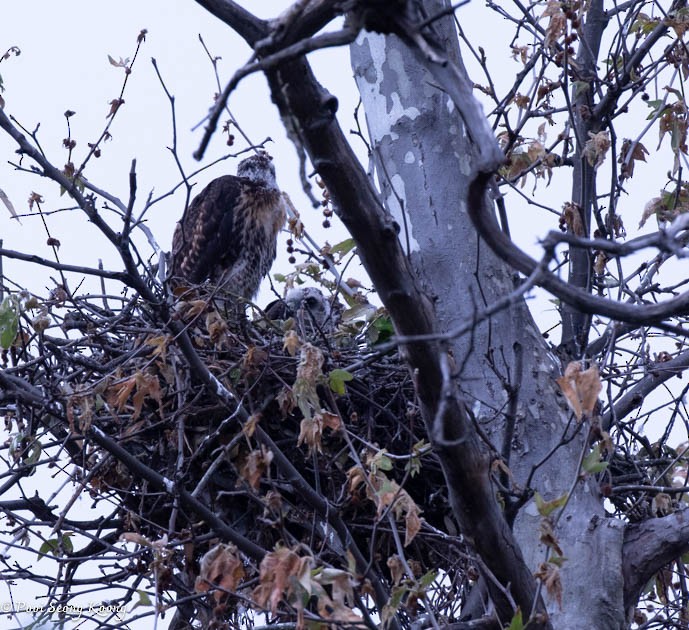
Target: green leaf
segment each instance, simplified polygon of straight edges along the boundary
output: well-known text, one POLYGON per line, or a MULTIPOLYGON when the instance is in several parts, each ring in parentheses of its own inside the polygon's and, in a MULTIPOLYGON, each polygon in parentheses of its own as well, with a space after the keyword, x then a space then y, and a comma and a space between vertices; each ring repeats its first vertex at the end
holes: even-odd
POLYGON ((386 456, 387 451, 384 449, 377 452, 373 458, 370 464, 372 471, 379 470, 389 471, 392 470, 393 466, 392 460, 386 456))
POLYGON ((391 320, 389 316, 382 316, 374 320, 369 330, 369 339, 372 344, 383 343, 390 339, 394 334, 394 328, 391 320))
POLYGON ((546 502, 541 495, 535 491, 534 498, 538 511, 541 516, 547 517, 554 511, 565 505, 568 497, 567 493, 555 499, 546 502))
POLYGON ((8 451, 11 457, 15 460, 18 458, 22 448, 23 442, 26 436, 23 432, 19 432, 11 435, 10 438, 8 451))
POLYGON ((329 386, 332 391, 340 395, 344 395, 346 392, 346 388, 345 383, 353 380, 353 375, 347 371, 342 369, 334 369, 329 374, 329 386))
POLYGON ((390 599, 383 609, 382 619, 385 621, 393 616, 397 611, 402 603, 403 598, 409 589, 405 586, 397 586, 392 589, 390 599))
POLYGON ((56 556, 56 553, 59 548, 59 541, 57 538, 53 538, 44 542, 39 549, 38 553, 39 555, 39 560, 45 555, 51 554, 56 556))
POLYGON ((73 544, 71 540, 72 532, 65 532, 62 537, 62 546, 65 551, 69 553, 72 553, 74 549, 73 544))
POLYGON ((609 463, 601 460, 601 444, 596 444, 588 455, 584 459, 582 463, 582 471, 589 474, 596 474, 606 469, 609 463))
POLYGON ((435 580, 438 574, 437 570, 430 570, 425 574, 418 580, 418 584, 420 588, 425 589, 431 586, 435 580))
POLYGON ((523 630, 524 626, 523 621, 521 610, 517 608, 517 610, 511 621, 510 626, 509 624, 508 630, 523 630))
POLYGON ((350 252, 356 245, 356 244, 353 238, 349 238, 344 240, 337 244, 331 247, 331 252, 339 254, 343 256, 350 252))
POLYGON ((634 33, 640 32, 648 23, 649 19, 644 13, 640 13, 638 19, 633 22, 629 32, 634 33))
POLYGON ((41 546, 38 553, 39 556, 38 560, 42 559, 43 556, 50 554, 57 557, 61 555, 64 552, 69 553, 73 552, 73 545, 71 541, 71 532, 66 532, 59 538, 55 538, 45 541, 41 546))
POLYGON ((414 477, 419 473, 421 469, 421 459, 417 456, 412 456, 407 462, 405 469, 412 477, 414 477))
POLYGON ((549 557, 548 562, 560 568, 562 567, 567 558, 563 556, 561 556, 555 553, 554 553, 549 557))
MULTIPOLYGON (((42 445, 38 440, 34 440, 31 445, 27 450, 25 454, 23 459, 23 463, 27 465, 31 465, 35 463, 39 460, 42 453, 42 445)), ((35 472, 35 467, 31 473, 35 472)))
POLYGON ((647 121, 653 118, 658 114, 661 107, 665 107, 664 100, 650 100, 645 103, 651 108, 651 113, 647 117, 647 121))
POLYGON ((19 320, 19 309, 17 301, 14 296, 7 296, 0 305, 0 346, 4 349, 8 349, 12 344, 17 336, 19 320))
POLYGON ((575 99, 589 91, 590 87, 589 83, 585 81, 573 81, 574 89, 574 97, 575 99))
POLYGON ((132 607, 132 611, 138 607, 142 606, 149 607, 153 605, 153 603, 150 597, 146 592, 141 590, 137 590, 137 594, 139 595, 139 599, 132 607))

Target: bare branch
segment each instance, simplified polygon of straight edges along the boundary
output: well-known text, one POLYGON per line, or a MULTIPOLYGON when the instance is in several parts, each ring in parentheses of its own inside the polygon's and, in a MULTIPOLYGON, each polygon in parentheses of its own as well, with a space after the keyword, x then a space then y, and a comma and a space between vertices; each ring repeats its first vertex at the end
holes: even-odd
MULTIPOLYGON (((563 301, 576 307, 583 312, 601 315, 620 321, 638 324, 652 324, 672 316, 686 313, 689 308, 689 292, 685 292, 676 297, 661 303, 652 305, 626 304, 594 296, 563 281, 550 272, 542 276, 538 284, 563 301)), ((536 268, 538 263, 521 250, 504 235, 491 211, 487 208, 484 198, 487 184, 491 178, 480 174, 475 180, 470 192, 468 210, 470 216, 480 234, 497 255, 523 274, 530 275, 536 268)))

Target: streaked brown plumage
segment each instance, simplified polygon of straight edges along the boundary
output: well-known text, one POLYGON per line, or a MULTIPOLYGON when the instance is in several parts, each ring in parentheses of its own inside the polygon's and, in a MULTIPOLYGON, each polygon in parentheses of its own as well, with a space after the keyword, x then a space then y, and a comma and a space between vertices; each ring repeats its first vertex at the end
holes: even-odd
POLYGON ((192 200, 176 228, 173 238, 171 261, 171 276, 179 282, 200 283, 207 279, 229 293, 248 299, 255 297, 262 279, 268 272, 275 258, 277 236, 286 219, 281 195, 275 180, 275 171, 269 155, 262 153, 248 158, 239 163, 236 176, 226 175, 214 180, 192 200))

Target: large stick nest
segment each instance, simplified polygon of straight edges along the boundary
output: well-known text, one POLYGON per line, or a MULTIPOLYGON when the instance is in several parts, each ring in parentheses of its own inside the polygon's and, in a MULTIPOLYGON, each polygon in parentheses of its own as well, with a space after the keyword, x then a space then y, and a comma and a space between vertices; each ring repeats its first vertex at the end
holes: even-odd
MULTIPOLYGON (((32 441, 62 443, 96 504, 108 498, 117 505, 101 535, 110 544, 88 548, 94 563, 120 539, 153 545, 119 577, 151 574, 156 563, 155 541, 168 541, 164 572, 156 566, 156 596, 166 603, 207 590, 198 583, 201 556, 223 540, 198 514, 182 505, 175 493, 153 488, 143 475, 89 438, 95 426, 137 459, 139 466, 150 469, 190 492, 235 531, 267 552, 286 547, 309 559, 311 565, 348 570, 359 607, 373 589, 360 568, 348 567, 347 541, 339 540, 314 504, 274 461, 276 454, 255 438, 256 427, 269 435, 279 452, 342 519, 370 568, 389 587, 400 580, 399 557, 401 549, 416 579, 442 566, 448 588, 457 589, 467 580, 468 561, 444 495, 441 471, 428 446, 426 431, 416 405, 411 376, 396 354, 377 353, 368 323, 347 320, 328 334, 298 317, 275 322, 259 317, 250 321, 233 305, 198 290, 175 302, 172 318, 184 323, 198 356, 233 397, 232 407, 204 385, 153 308, 134 297, 115 309, 90 298, 47 301, 28 326, 28 314, 15 344, 4 357, 7 376, 29 383, 42 395, 34 400, 6 392, 2 399, 15 399, 18 405, 3 408, 25 437, 23 449, 16 451, 17 464, 28 464, 32 441), (56 323, 66 334, 57 336, 56 323)), ((216 619, 236 616, 241 598, 291 619, 284 602, 276 608, 274 590, 259 571, 259 560, 240 553, 243 577, 230 588, 240 594, 216 608, 216 619)), ((460 606, 456 593, 438 608, 460 606)), ((408 601, 412 613, 422 593, 418 592, 408 601)))

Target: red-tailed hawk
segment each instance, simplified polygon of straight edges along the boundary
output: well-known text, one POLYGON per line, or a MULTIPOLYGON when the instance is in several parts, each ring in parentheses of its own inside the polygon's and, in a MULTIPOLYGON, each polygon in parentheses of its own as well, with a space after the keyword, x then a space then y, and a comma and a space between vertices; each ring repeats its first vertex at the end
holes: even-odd
POLYGON ((171 257, 171 278, 192 283, 200 283, 207 279, 227 292, 249 300, 255 297, 262 279, 268 272, 275 258, 277 236, 286 219, 281 194, 275 179, 275 170, 270 157, 264 152, 243 160, 238 166, 236 176, 226 175, 214 180, 194 198, 184 213, 174 232, 171 257))

